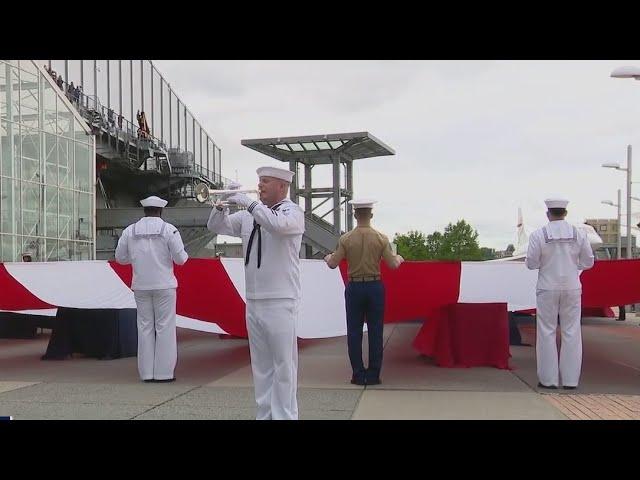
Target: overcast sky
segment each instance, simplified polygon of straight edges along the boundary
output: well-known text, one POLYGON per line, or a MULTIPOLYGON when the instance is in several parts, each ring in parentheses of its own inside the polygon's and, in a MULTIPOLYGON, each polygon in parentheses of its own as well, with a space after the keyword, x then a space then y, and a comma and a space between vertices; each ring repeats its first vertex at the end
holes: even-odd
MULTIPOLYGON (((253 188, 257 182, 255 169, 261 165, 284 166, 279 162, 240 145, 241 139, 368 131, 394 149, 397 155, 354 161, 354 196, 378 199, 374 214, 374 226, 390 236, 416 229, 429 234, 463 218, 478 230, 480 245, 501 249, 514 242, 518 207, 522 207, 525 223, 530 229, 544 224, 544 197, 565 196, 570 200, 568 220, 579 223, 586 218, 615 218, 615 208, 601 204, 601 200, 616 200, 617 188, 624 188, 625 173, 600 167, 603 162, 617 162, 626 166, 626 144, 635 146, 636 169, 640 169, 640 81, 610 78, 610 72, 619 65, 640 65, 640 60, 614 61, 163 61, 153 62, 222 150, 222 174, 253 188)), ((314 186, 330 186, 329 167, 315 167, 314 186)), ((634 202, 635 211, 640 211, 640 202, 634 202)))

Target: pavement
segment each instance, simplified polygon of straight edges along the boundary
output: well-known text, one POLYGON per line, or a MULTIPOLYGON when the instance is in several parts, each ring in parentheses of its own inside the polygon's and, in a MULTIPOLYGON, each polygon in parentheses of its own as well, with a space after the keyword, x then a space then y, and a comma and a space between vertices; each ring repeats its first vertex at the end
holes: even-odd
MULTIPOLYGON (((414 323, 386 325, 384 330, 385 348, 381 385, 366 387, 352 385, 345 337, 299 341, 299 411, 301 420, 423 420, 485 419, 490 420, 541 420, 640 419, 640 318, 629 313, 625 322, 599 318, 583 318, 583 364, 581 384, 575 391, 537 389, 535 354, 535 323, 523 320, 520 325, 523 342, 532 346, 511 346, 511 371, 492 368, 438 368, 430 358, 419 355, 410 345, 421 325, 414 323)), ((178 328, 178 363, 175 383, 142 383, 137 377, 136 357, 112 360, 100 360, 78 356, 60 361, 43 361, 39 359, 46 350, 50 333, 46 329, 33 339, 0 339, 0 415, 21 419, 249 420, 256 417, 247 339, 220 338, 213 334, 178 328)))

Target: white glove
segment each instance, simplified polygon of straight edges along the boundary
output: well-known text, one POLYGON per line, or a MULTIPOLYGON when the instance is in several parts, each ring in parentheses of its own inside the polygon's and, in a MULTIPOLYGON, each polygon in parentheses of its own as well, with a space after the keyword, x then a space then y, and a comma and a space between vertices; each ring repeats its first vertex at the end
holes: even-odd
POLYGON ((324 257, 324 261, 327 263, 328 263, 330 258, 331 258, 332 254, 328 254, 324 257))
POLYGON ((396 255, 396 258, 398 262, 398 265, 402 264, 405 260, 404 259, 401 255, 396 255))
POLYGON ((230 196, 226 199, 229 203, 233 203, 246 208, 250 206, 254 201, 250 197, 245 194, 241 193, 237 193, 230 196))
POLYGON ((214 203, 214 207, 219 211, 223 211, 225 207, 225 205, 223 204, 221 199, 219 199, 214 203))

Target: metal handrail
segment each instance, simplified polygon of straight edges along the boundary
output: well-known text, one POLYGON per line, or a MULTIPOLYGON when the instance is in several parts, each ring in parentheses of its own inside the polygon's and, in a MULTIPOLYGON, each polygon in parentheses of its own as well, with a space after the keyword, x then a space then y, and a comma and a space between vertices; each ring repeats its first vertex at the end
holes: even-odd
MULTIPOLYGON (((117 115, 116 111, 101 104, 96 95, 89 96, 82 91, 80 86, 74 88, 74 93, 69 90, 70 85, 63 80, 61 89, 66 96, 90 125, 95 125, 95 114, 99 115, 99 123, 98 127, 103 128, 109 133, 118 137, 118 132, 123 132, 128 137, 122 140, 136 143, 147 142, 151 144, 151 148, 160 151, 166 155, 169 162, 169 155, 167 145, 160 139, 147 132, 141 135, 142 130, 137 126, 122 116, 117 115)), ((216 184, 224 186, 231 184, 232 180, 195 162, 194 158, 191 168, 194 172, 216 184)), ((187 167, 171 166, 173 172, 188 171, 187 167)), ((178 146, 177 151, 181 151, 178 146)))

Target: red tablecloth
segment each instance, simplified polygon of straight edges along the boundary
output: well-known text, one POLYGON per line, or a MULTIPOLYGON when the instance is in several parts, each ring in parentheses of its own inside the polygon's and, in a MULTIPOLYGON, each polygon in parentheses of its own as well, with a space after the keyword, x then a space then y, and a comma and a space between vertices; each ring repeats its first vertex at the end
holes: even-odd
POLYGON ((491 366, 502 369, 509 369, 508 360, 510 356, 509 347, 509 332, 507 306, 505 303, 485 303, 481 304, 452 304, 439 309, 428 317, 412 344, 420 353, 434 358, 439 367, 460 367, 491 366))

